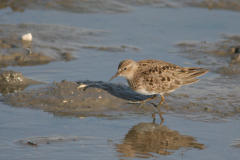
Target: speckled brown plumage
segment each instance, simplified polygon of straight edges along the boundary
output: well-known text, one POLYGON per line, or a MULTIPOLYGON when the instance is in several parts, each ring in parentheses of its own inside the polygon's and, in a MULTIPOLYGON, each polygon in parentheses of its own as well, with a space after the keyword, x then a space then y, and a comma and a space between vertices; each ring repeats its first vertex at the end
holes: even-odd
POLYGON ((210 69, 204 69, 200 67, 182 67, 166 62, 158 60, 151 59, 143 60, 137 62, 127 59, 120 62, 118 67, 118 71, 110 80, 118 76, 122 76, 126 78, 130 88, 139 93, 146 95, 154 95, 154 98, 147 99, 141 104, 143 104, 148 100, 154 99, 156 94, 162 95, 162 100, 158 106, 160 106, 164 99, 163 94, 166 93, 171 92, 175 90, 181 86, 193 83, 198 81, 198 79, 193 79, 207 73, 210 69))

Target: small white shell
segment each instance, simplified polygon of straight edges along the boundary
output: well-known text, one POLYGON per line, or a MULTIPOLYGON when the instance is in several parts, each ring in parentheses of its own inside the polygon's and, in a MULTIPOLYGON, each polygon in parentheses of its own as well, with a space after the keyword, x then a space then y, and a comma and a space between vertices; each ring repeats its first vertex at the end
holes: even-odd
POLYGON ((77 89, 86 87, 88 85, 82 84, 81 85, 77 87, 77 89))
POLYGON ((32 34, 31 33, 27 33, 29 34, 22 35, 21 39, 27 41, 32 41, 32 34))

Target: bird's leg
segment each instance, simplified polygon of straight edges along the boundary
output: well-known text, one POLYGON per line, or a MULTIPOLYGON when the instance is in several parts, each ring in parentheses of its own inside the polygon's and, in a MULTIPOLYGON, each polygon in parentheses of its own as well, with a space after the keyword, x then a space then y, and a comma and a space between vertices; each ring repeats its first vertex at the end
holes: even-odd
POLYGON ((145 102, 156 98, 156 93, 154 96, 145 100, 141 101, 130 101, 128 102, 133 104, 136 103, 141 103, 140 106, 144 104, 145 102))
POLYGON ((159 111, 159 115, 161 119, 161 125, 162 123, 163 121, 164 123, 164 120, 162 116, 162 113, 160 109, 160 105, 162 104, 165 99, 162 94, 161 97, 162 98, 161 101, 157 107, 158 111, 159 111))
POLYGON ((165 99, 163 95, 161 95, 161 99, 162 98, 160 103, 159 103, 157 107, 161 107, 160 106, 163 102, 165 99))

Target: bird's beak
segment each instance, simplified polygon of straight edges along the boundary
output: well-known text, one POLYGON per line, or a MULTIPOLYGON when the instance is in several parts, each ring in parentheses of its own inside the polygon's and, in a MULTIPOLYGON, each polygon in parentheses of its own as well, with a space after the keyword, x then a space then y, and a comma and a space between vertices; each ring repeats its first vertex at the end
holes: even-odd
POLYGON ((118 72, 110 79, 108 80, 110 81, 120 75, 119 74, 118 72))

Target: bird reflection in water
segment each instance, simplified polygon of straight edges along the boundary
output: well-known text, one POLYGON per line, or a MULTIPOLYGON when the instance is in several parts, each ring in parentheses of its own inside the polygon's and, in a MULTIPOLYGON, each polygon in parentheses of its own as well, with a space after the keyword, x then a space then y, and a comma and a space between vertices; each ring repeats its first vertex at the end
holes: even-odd
POLYGON ((195 142, 198 141, 193 137, 192 136, 180 135, 178 131, 171 130, 166 126, 156 124, 154 119, 154 123, 140 123, 132 127, 129 131, 125 136, 125 137, 120 144, 116 144, 115 148, 119 154, 120 153, 122 154, 116 156, 123 157, 134 157, 143 158, 156 157, 156 154, 163 155, 170 155, 181 148, 186 148, 190 149, 193 148, 200 149, 200 150, 204 149, 204 144, 199 143, 195 142), (155 154, 152 153, 157 153, 155 154))

